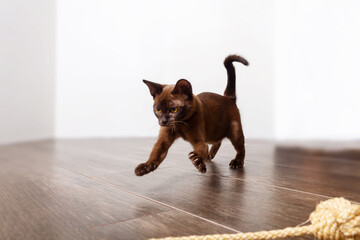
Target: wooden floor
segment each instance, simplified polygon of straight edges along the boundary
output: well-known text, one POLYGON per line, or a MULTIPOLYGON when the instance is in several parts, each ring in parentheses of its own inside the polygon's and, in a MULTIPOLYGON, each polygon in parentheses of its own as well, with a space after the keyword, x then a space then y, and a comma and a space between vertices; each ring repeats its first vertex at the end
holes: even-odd
POLYGON ((202 234, 228 233, 276 229, 288 226, 295 226, 304 222, 317 203, 332 197, 343 196, 355 202, 360 202, 360 142, 344 143, 317 143, 279 144, 263 141, 246 141, 247 152, 244 169, 237 170, 229 169, 227 165, 236 154, 229 142, 224 142, 214 160, 207 164, 207 173, 200 174, 186 157, 191 148, 189 144, 181 140, 174 144, 162 165, 154 172, 142 177, 135 176, 134 168, 147 159, 155 139, 149 138, 132 139, 96 139, 43 141, 4 146, 0 146, 0 239, 145 239, 153 237, 160 237, 202 234))

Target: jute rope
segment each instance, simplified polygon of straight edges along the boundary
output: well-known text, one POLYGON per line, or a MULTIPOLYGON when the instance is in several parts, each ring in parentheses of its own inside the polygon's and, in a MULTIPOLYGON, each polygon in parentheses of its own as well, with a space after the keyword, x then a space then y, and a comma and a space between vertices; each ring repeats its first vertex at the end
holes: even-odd
POLYGON ((343 198, 334 198, 322 202, 317 205, 315 211, 311 213, 309 218, 311 225, 299 227, 289 227, 284 229, 278 230, 255 232, 246 233, 207 235, 201 236, 175 237, 170 237, 158 239, 150 239, 153 240, 246 240, 265 240, 310 235, 314 235, 320 240, 360 240, 360 205, 354 204, 343 198))

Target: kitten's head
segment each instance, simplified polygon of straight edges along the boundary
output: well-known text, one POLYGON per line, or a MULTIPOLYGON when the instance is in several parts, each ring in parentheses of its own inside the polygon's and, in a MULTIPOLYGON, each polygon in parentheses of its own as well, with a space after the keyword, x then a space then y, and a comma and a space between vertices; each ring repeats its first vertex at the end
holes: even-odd
POLYGON ((193 104, 193 97, 191 83, 184 79, 179 79, 175 85, 164 85, 144 80, 143 81, 148 87, 152 96, 154 100, 153 110, 155 115, 158 119, 160 126, 174 127, 176 122, 180 122, 188 118, 191 113, 191 109, 193 104))

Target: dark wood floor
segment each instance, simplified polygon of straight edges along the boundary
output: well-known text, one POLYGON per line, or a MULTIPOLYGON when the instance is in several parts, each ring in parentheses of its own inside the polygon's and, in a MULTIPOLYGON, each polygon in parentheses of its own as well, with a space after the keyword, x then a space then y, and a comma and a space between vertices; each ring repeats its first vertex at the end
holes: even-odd
POLYGON ((0 239, 145 239, 153 237, 180 236, 184 235, 226 233, 266 230, 295 226, 306 221, 310 213, 318 202, 332 197, 343 196, 355 202, 360 202, 360 142, 344 143, 315 143, 279 144, 263 141, 246 141, 247 152, 244 169, 234 170, 228 168, 228 163, 236 154, 229 142, 224 142, 213 162, 207 164, 207 174, 200 174, 186 157, 191 148, 189 144, 181 140, 174 144, 162 165, 154 172, 142 177, 135 177, 134 168, 147 159, 155 139, 147 138, 132 139, 98 139, 46 141, 0 146, 0 239))

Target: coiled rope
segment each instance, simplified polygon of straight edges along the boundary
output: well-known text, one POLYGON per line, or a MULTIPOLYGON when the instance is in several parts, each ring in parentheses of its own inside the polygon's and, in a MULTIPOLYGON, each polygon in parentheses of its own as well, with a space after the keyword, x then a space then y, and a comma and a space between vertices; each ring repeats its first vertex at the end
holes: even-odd
POLYGON ((303 236, 308 235, 313 235, 320 240, 360 240, 360 205, 354 204, 343 198, 334 198, 319 203, 316 207, 315 211, 311 213, 309 218, 311 225, 296 227, 289 227, 284 229, 278 230, 231 234, 222 234, 198 236, 176 237, 171 237, 155 239, 150 240, 264 240, 303 236))

